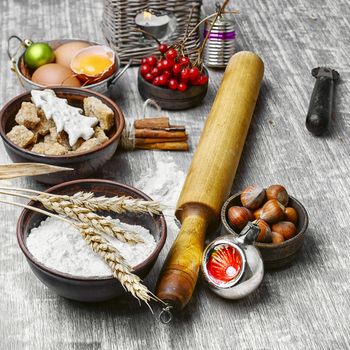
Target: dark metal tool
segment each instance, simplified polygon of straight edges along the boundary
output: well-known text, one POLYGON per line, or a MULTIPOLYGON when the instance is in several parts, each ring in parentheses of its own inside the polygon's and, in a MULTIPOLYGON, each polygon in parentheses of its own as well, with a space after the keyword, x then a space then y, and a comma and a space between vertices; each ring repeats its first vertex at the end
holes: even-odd
POLYGON ((312 70, 312 75, 316 78, 316 82, 312 94, 306 120, 306 128, 313 134, 317 136, 323 134, 327 130, 332 114, 335 82, 339 79, 339 73, 332 69, 324 67, 317 67, 312 70))

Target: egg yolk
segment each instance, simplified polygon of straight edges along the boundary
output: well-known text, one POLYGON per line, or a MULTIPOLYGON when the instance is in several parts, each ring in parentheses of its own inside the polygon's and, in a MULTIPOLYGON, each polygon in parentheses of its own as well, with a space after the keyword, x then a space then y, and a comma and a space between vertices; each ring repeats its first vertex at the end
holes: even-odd
POLYGON ((82 57, 77 60, 75 64, 74 70, 79 74, 84 74, 90 76, 98 75, 106 71, 112 64, 111 60, 104 56, 98 55, 91 55, 83 57, 82 57))

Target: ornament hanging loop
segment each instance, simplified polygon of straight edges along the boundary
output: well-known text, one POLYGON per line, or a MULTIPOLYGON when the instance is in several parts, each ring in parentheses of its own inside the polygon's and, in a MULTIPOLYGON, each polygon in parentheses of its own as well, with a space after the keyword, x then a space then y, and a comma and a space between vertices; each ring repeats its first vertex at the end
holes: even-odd
POLYGON ((168 306, 164 307, 159 315, 159 317, 160 321, 164 324, 169 324, 172 320, 173 319, 173 315, 171 311, 172 307, 171 305, 166 305, 168 306))

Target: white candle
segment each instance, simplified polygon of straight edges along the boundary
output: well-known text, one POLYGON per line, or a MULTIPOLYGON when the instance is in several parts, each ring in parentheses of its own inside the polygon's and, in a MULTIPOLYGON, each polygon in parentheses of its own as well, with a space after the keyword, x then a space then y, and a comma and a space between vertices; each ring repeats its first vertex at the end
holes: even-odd
POLYGON ((156 27, 163 26, 168 24, 170 20, 169 16, 165 14, 166 15, 157 16, 147 11, 138 14, 135 18, 135 23, 140 26, 145 27, 156 27))

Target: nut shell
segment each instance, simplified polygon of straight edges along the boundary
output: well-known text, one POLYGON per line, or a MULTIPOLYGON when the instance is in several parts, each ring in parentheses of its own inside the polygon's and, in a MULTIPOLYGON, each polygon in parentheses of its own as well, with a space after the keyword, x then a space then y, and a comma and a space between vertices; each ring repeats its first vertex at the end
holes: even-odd
POLYGON ((274 199, 278 200, 281 204, 285 206, 288 204, 289 200, 289 196, 285 188, 281 185, 270 185, 266 190, 266 195, 268 200, 274 199))
POLYGON ((257 225, 259 226, 260 230, 260 232, 256 239, 256 241, 264 243, 271 243, 272 241, 271 230, 268 224, 263 220, 258 220, 257 225))
POLYGON ((262 207, 254 211, 253 216, 254 214, 255 219, 258 219, 256 220, 260 219, 261 211, 262 211, 262 207))
POLYGON ((266 195, 265 189, 259 186, 252 185, 250 186, 249 186, 243 190, 240 197, 242 205, 247 208, 251 210, 253 210, 257 209, 264 203, 266 195))
POLYGON ((272 231, 271 234, 272 239, 272 243, 277 244, 279 244, 285 241, 285 240, 282 234, 281 234, 277 232, 272 231))
POLYGON ((248 209, 244 207, 237 206, 233 206, 228 209, 227 217, 229 222, 234 229, 239 231, 243 229, 249 221, 253 221, 254 217, 251 211, 248 209))
POLYGON ((284 214, 285 208, 279 201, 275 199, 271 199, 264 204, 260 213, 260 219, 265 220, 268 224, 272 224, 280 221, 284 219, 284 214))
POLYGON ((295 225, 291 222, 287 221, 282 221, 272 225, 272 231, 275 232, 279 233, 283 236, 285 240, 291 239, 293 237, 297 234, 297 230, 295 225))
POLYGON ((298 214, 296 210, 294 208, 290 207, 286 207, 285 210, 285 220, 294 223, 296 225, 297 225, 298 219, 298 214))

